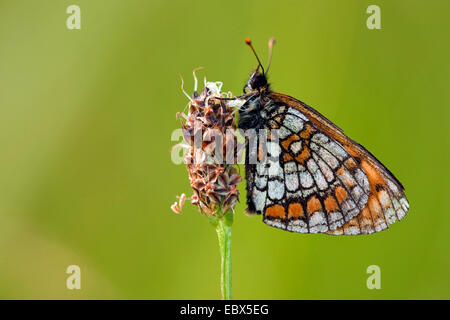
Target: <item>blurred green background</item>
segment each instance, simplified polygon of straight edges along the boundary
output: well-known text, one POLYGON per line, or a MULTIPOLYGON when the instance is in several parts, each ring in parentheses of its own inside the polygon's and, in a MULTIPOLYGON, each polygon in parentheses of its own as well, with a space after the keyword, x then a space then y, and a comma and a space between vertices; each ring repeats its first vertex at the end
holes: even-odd
POLYGON ((187 100, 180 90, 179 74, 184 75, 188 92, 193 87, 192 68, 202 65, 209 80, 223 80, 225 89, 238 94, 256 62, 243 40, 249 36, 265 62, 269 36, 277 38, 270 78, 275 90, 295 97, 315 107, 378 157, 404 183, 411 208, 408 216, 385 232, 361 237, 339 237, 293 234, 265 226, 259 216, 249 218, 242 213, 245 207, 245 183, 241 186, 241 203, 237 206, 233 234, 233 265, 234 297, 238 299, 437 299, 450 298, 449 213, 449 124, 450 81, 449 1, 362 1, 236 1, 52 0, 1 0, 0 11, 0 298, 77 299, 85 298, 142 299, 219 299, 219 251, 215 231, 193 205, 186 204, 183 215, 176 215, 168 209, 179 193, 191 194, 185 167, 171 163, 169 148, 177 142, 170 141, 171 132, 180 126, 174 115, 185 108, 187 100), (66 268, 73 263, 82 267, 82 290, 66 290, 66 268), (66 8, 73 3, 81 7, 81 30, 66 29, 66 8), (381 267, 381 290, 366 289, 366 267, 375 264, 381 267), (380 5, 382 30, 368 30, 366 8, 371 4, 380 5))

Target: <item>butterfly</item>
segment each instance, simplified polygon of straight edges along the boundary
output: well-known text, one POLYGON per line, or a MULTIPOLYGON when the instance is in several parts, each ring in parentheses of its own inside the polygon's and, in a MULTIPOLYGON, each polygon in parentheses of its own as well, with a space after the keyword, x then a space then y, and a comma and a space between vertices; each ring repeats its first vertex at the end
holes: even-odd
MULTIPOLYGON (((389 225, 405 217, 409 207, 402 184, 379 160, 361 145, 354 141, 344 134, 343 130, 308 105, 292 97, 272 91, 267 81, 266 73, 249 39, 245 39, 258 61, 258 66, 244 86, 245 103, 240 107, 238 126, 242 130, 255 129, 267 131, 267 152, 270 157, 264 161, 253 163, 248 162, 253 152, 257 153, 261 142, 256 143, 258 147, 254 150, 246 143, 245 173, 247 184, 247 213, 252 214, 263 214, 263 220, 267 225, 284 230, 300 233, 321 233, 333 235, 348 235, 369 234, 387 229, 389 225), (270 133, 274 129, 278 134, 278 139, 272 139, 270 133)), ((272 38, 269 42, 269 69, 274 41, 272 38)))

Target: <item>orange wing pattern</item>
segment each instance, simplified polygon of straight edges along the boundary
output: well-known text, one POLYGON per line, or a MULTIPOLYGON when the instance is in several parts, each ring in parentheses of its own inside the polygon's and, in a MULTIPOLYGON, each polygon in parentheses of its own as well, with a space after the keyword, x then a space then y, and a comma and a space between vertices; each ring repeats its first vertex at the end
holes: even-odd
POLYGON ((265 120, 265 127, 269 130, 278 128, 279 144, 269 141, 267 146, 269 158, 267 162, 250 165, 246 167, 249 211, 265 214, 263 220, 268 225, 293 232, 308 233, 324 233, 336 235, 346 235, 366 234, 385 230, 391 224, 405 216, 409 207, 400 182, 372 155, 363 147, 346 136, 342 130, 316 111, 298 100, 278 93, 270 93, 262 115, 265 120))

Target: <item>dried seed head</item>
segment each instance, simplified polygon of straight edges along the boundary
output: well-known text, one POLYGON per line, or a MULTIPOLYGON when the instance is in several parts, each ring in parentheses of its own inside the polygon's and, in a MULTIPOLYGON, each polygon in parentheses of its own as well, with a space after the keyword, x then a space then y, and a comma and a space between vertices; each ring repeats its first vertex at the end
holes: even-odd
MULTIPOLYGON (((221 92, 222 82, 209 82, 205 82, 205 87, 199 96, 195 91, 190 101, 188 115, 184 117, 186 121, 182 125, 184 139, 189 146, 184 159, 188 172, 190 183, 193 190, 193 195, 190 200, 193 204, 198 206, 201 212, 207 215, 215 216, 220 205, 222 214, 234 208, 238 200, 239 194, 237 187, 241 180, 241 176, 235 167, 230 163, 230 155, 226 153, 229 147, 233 150, 237 143, 234 133, 236 128, 234 116, 236 107, 239 107, 239 101, 219 99, 224 97, 221 92)), ((185 198, 180 197, 179 206, 174 204, 172 209, 181 211, 185 198)), ((237 163, 234 151, 231 155, 233 163, 237 163)), ((182 117, 178 114, 178 118, 182 121, 182 117)))

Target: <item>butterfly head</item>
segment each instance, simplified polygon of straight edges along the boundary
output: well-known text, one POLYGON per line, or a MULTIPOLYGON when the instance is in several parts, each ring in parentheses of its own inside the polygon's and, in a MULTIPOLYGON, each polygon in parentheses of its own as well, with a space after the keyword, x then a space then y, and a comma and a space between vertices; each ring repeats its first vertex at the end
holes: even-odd
POLYGON ((261 72, 257 68, 252 74, 246 84, 244 88, 245 92, 245 89, 249 89, 251 91, 260 90, 268 86, 267 78, 266 78, 265 74, 261 72))
POLYGON ((268 72, 270 65, 272 55, 272 51, 273 45, 276 39, 272 38, 269 41, 269 55, 267 67, 266 72, 257 54, 252 45, 251 41, 248 37, 245 41, 247 45, 251 48, 258 62, 258 66, 252 74, 247 82, 244 87, 244 94, 248 88, 249 91, 257 91, 261 92, 262 89, 268 89, 268 84, 266 74, 268 72))

